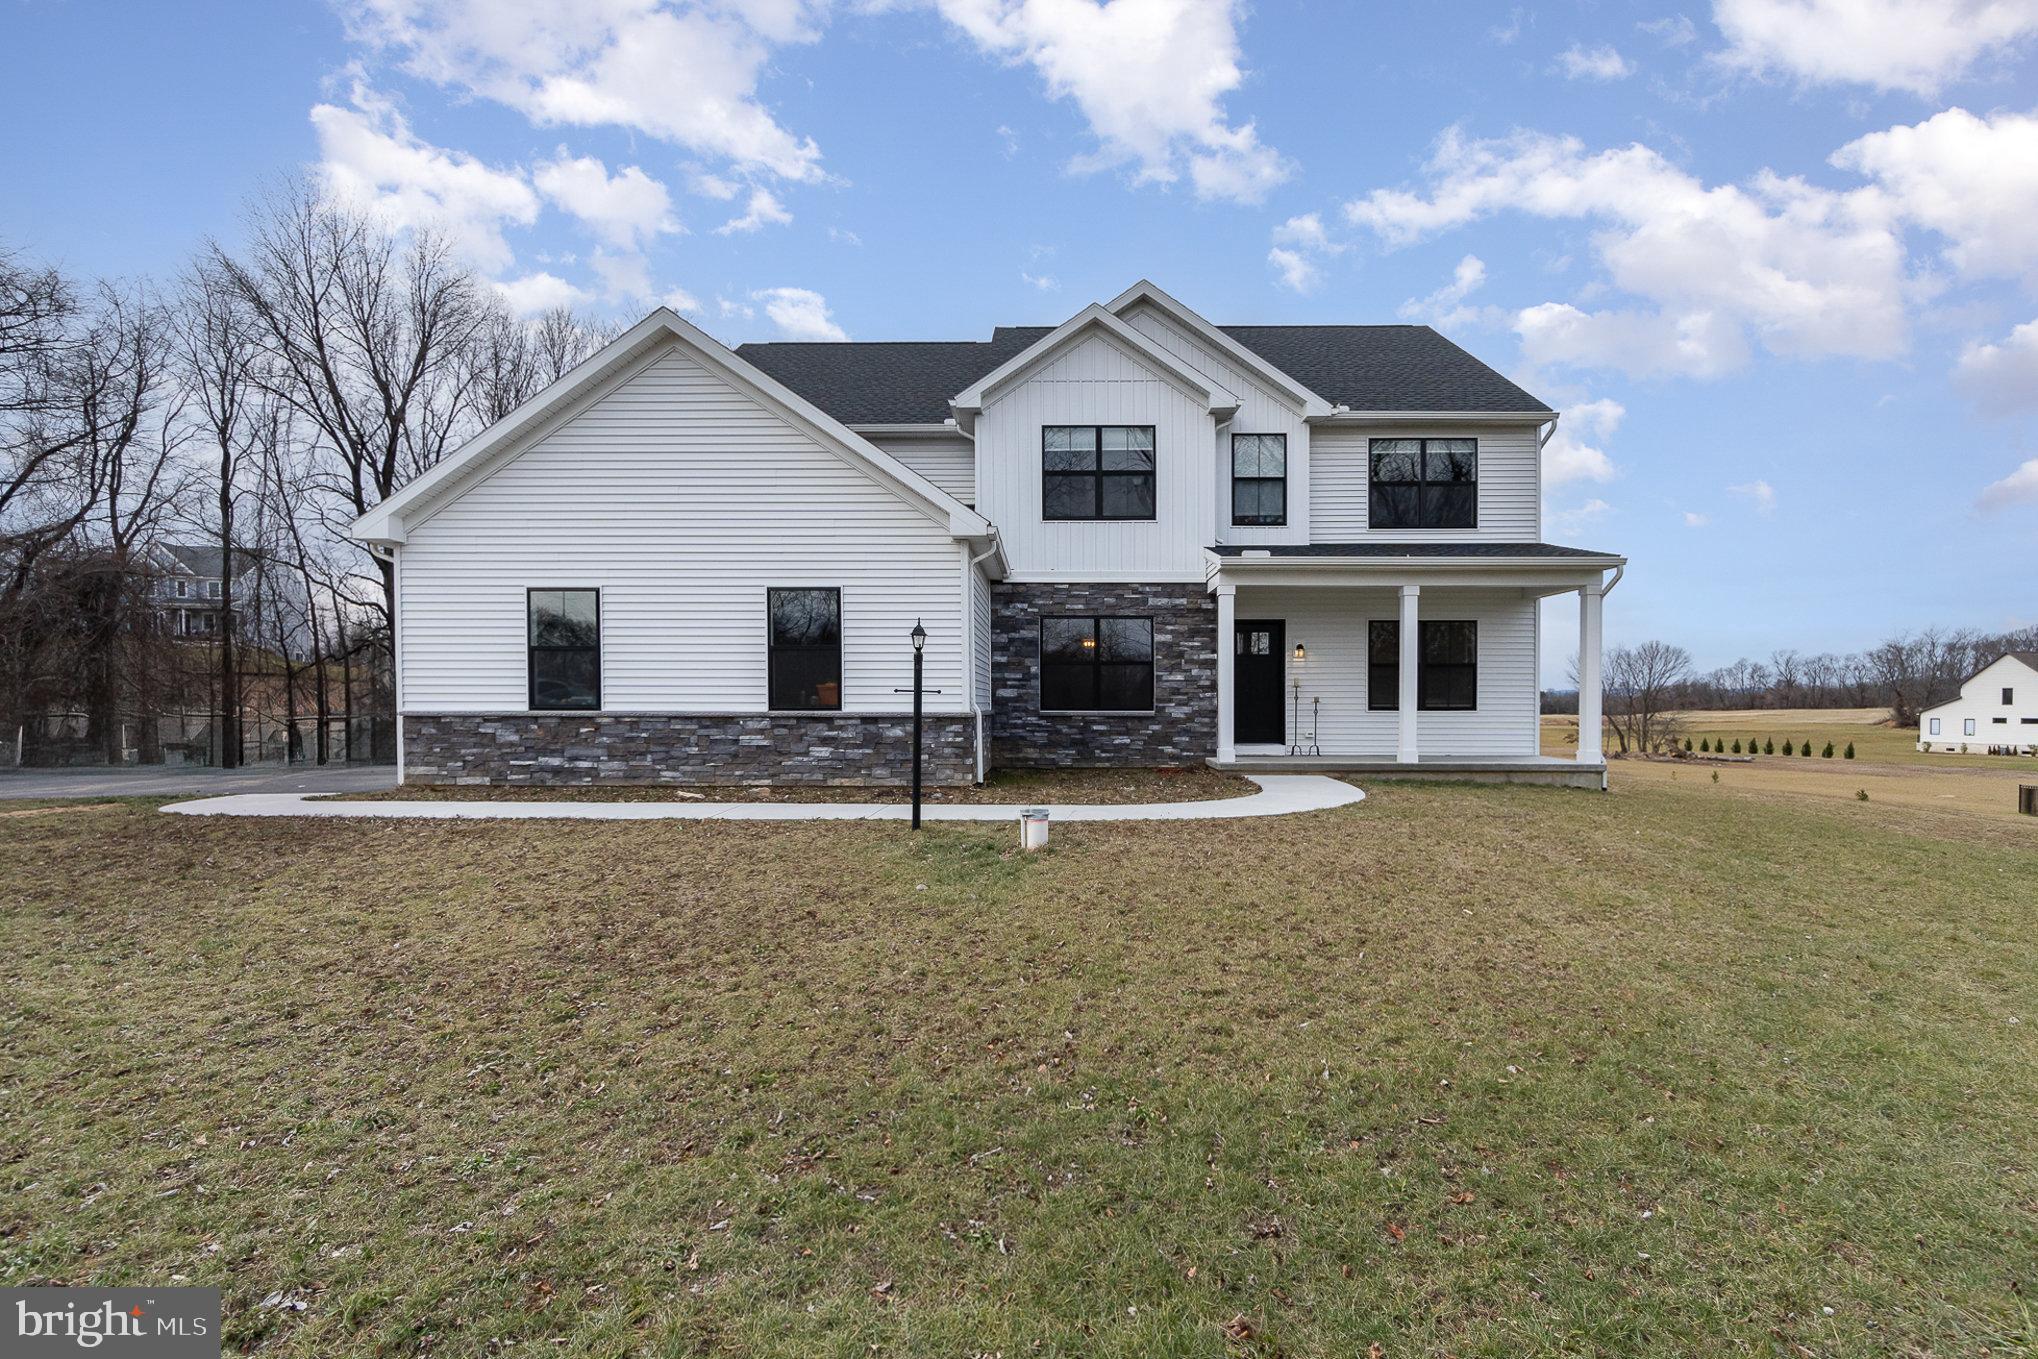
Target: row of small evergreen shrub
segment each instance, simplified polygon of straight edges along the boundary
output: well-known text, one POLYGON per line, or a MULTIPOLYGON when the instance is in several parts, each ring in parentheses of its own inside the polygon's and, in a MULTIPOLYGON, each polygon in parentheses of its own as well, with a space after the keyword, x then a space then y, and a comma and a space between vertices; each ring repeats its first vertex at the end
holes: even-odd
MULTIPOLYGON (((1725 738, 1701 737, 1697 746, 1697 753, 1729 753, 1725 738)), ((1746 745, 1747 754, 1778 754, 1774 739, 1761 740, 1750 738, 1746 745)), ((1780 753, 1785 756, 1796 754, 1801 757, 1811 757, 1813 744, 1808 740, 1800 743, 1794 751, 1792 742, 1786 739, 1780 753)), ((1835 756, 1835 748, 1832 742, 1827 741, 1820 756, 1829 759, 1835 756)), ((1854 744, 1850 742, 1845 746, 1843 758, 1850 760, 1857 758, 1854 744)), ((1739 754, 1743 752, 1743 744, 1737 737, 1731 744, 1731 753, 1739 754)), ((1692 753, 1694 749, 1691 739, 1686 737, 1683 746, 1685 752, 1692 753)))

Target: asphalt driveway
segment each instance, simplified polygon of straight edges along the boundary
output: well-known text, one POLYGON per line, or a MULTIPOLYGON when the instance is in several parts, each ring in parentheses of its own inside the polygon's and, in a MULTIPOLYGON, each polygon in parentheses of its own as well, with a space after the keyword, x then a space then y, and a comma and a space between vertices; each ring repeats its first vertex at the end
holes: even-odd
POLYGON ((223 771, 207 767, 59 768, 0 769, 0 800, 86 797, 163 796, 188 793, 211 796, 254 793, 327 793, 376 791, 395 787, 397 779, 394 765, 333 765, 325 766, 262 766, 223 771))

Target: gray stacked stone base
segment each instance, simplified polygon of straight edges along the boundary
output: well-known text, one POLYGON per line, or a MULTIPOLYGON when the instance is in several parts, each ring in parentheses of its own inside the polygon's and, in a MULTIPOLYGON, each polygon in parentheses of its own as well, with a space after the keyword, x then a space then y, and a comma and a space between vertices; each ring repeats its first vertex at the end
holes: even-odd
POLYGON ((1216 755, 1216 602, 1199 584, 994 584, 992 631, 993 692, 991 754, 993 767, 1146 766, 1194 765, 1216 755), (1040 708, 1039 635, 1043 616, 1144 616, 1153 619, 1155 658, 1155 708, 1150 714, 1043 713, 1040 708))
MULTIPOLYGON (((646 784, 702 785, 755 783, 901 787, 911 780, 912 726, 911 715, 574 715, 407 715, 404 722, 406 783, 539 785, 646 784)), ((973 782, 975 721, 967 716, 941 715, 924 718, 923 781, 932 786, 973 782)))

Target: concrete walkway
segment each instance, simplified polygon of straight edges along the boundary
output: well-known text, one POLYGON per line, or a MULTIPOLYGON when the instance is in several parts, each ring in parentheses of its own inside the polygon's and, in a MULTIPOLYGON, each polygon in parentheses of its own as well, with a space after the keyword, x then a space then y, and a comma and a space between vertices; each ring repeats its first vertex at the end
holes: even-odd
MULTIPOLYGON (((209 798, 167 805, 160 810, 184 815, 219 816, 460 819, 571 819, 609 821, 680 820, 787 821, 824 820, 908 820, 911 808, 900 802, 874 803, 467 801, 436 800, 314 801, 301 794, 262 793, 209 798)), ((1261 791, 1239 798, 1148 804, 1047 804, 1051 821, 1123 821, 1251 818, 1329 809, 1361 801, 1366 795, 1354 785, 1321 775, 1249 775, 1261 791)), ((1029 804, 977 805, 923 805, 924 821, 1014 821, 1029 804)))

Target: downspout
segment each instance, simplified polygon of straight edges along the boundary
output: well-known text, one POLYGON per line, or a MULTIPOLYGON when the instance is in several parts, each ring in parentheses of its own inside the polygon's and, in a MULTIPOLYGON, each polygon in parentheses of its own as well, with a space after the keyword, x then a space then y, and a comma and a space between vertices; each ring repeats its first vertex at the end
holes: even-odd
MULTIPOLYGON (((392 688, 395 728, 396 772, 399 787, 404 782, 406 757, 403 706, 403 690, 400 631, 393 613, 390 621, 392 636, 391 640, 392 688)), ((388 563, 395 569, 396 601, 400 607, 402 596, 400 556, 393 547, 369 543, 366 548, 372 557, 388 563)), ((348 740, 351 748, 352 734, 350 730, 348 740)))
POLYGON ((973 588, 975 572, 981 563, 1001 549, 1000 532, 995 524, 989 524, 989 544, 984 551, 966 561, 964 585, 967 592, 965 603, 969 608, 966 618, 969 646, 970 667, 965 677, 975 729, 975 763, 977 784, 983 784, 988 771, 985 735, 985 714, 978 700, 975 687, 974 661, 976 644, 973 614, 973 588))

